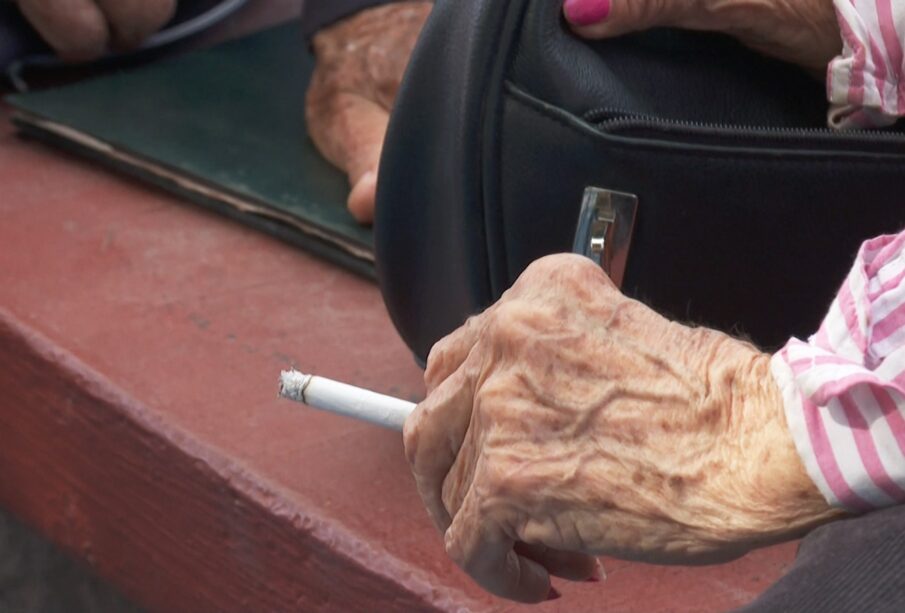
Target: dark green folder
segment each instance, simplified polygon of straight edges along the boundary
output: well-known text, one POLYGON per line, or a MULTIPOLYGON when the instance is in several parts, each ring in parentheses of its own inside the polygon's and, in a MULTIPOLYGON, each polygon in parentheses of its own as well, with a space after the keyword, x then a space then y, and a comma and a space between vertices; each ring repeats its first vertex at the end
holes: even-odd
POLYGON ((305 131, 304 96, 314 63, 296 21, 218 47, 56 89, 10 96, 8 100, 15 110, 13 120, 21 131, 100 161, 294 243, 363 274, 373 276, 372 232, 356 224, 344 207, 349 189, 345 175, 319 156, 305 131))

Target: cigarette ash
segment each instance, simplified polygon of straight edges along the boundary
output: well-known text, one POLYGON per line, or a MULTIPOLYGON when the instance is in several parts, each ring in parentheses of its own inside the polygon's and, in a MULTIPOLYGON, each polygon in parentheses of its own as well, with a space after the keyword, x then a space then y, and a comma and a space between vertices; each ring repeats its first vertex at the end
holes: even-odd
POLYGON ((313 377, 295 370, 282 371, 280 377, 280 387, 279 396, 291 400, 298 402, 306 403, 305 392, 313 377))

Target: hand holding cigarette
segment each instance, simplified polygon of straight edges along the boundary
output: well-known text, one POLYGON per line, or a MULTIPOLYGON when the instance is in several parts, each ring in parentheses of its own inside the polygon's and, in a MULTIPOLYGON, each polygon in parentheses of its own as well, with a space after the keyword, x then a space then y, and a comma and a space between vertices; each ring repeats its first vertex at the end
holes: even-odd
POLYGON ((404 443, 421 496, 445 539, 446 552, 487 591, 518 601, 538 602, 551 597, 551 575, 579 581, 593 578, 595 554, 656 563, 710 563, 738 557, 752 548, 790 538, 841 513, 829 506, 804 469, 786 425, 781 395, 769 372, 769 355, 715 330, 688 327, 669 321, 638 301, 625 298, 599 268, 583 257, 557 254, 534 262, 499 302, 433 347, 425 374, 428 396, 405 422, 404 443))
POLYGON ((720 332, 674 324, 639 302, 624 297, 600 269, 580 256, 562 255, 543 258, 529 267, 498 303, 434 346, 425 373, 428 396, 419 406, 301 373, 284 373, 282 395, 319 407, 404 431, 404 445, 420 493, 452 559, 489 592, 517 601, 539 602, 559 595, 551 586, 551 575, 578 581, 600 579, 601 572, 594 555, 605 555, 657 563, 709 563, 734 558, 757 546, 793 537, 821 522, 837 517, 804 470, 785 423, 781 396, 769 373, 769 356, 720 332))

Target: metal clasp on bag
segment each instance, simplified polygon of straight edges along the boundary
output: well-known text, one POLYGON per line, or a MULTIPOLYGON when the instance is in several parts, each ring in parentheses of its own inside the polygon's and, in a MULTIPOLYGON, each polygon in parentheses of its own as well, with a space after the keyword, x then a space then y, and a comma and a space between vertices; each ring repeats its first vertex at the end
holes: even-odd
POLYGON ((618 287, 622 286, 631 241, 638 201, 635 195, 589 186, 585 190, 573 247, 574 252, 588 257, 600 265, 618 287))

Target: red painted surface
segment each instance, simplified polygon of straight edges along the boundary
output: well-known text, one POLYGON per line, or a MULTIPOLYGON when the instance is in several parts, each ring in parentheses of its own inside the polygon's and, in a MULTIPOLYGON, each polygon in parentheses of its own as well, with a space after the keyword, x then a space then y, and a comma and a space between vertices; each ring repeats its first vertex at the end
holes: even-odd
MULTIPOLYGON (((523 610, 484 594, 449 562, 414 490, 397 434, 313 411, 275 399, 279 369, 290 365, 414 400, 422 393, 420 374, 389 322, 374 286, 272 239, 14 135, 0 128, 0 503, 88 563, 141 604, 158 611, 369 610, 523 610)), ((780 575, 795 551, 788 545, 756 553, 731 565, 705 568, 660 568, 607 560, 609 580, 601 584, 557 584, 564 596, 533 611, 721 611, 749 601, 780 575)))

